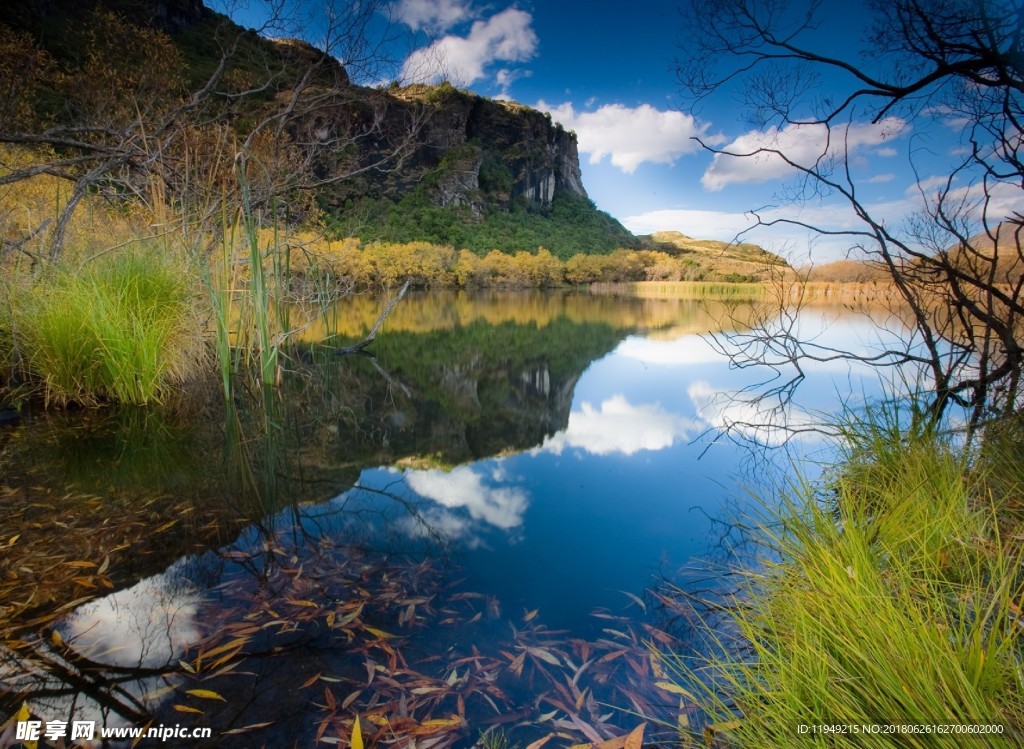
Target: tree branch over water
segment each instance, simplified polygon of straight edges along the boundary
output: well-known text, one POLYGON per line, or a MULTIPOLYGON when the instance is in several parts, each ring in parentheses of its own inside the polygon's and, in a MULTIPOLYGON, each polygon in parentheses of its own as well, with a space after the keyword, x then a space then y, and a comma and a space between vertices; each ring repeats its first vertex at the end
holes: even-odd
MULTIPOLYGON (((971 428, 1020 407, 1024 352, 1024 251, 1021 244, 1024 216, 1024 8, 1009 0, 900 0, 869 3, 872 16, 861 54, 840 57, 820 51, 823 37, 819 35, 828 3, 797 4, 781 0, 715 0, 688 5, 677 72, 681 88, 693 107, 711 95, 737 94, 755 131, 724 148, 702 142, 718 164, 738 160, 778 163, 794 177, 771 210, 754 211, 756 226, 796 226, 818 237, 847 237, 849 258, 868 262, 885 271, 899 300, 890 310, 907 324, 902 346, 868 356, 850 350, 818 347, 800 338, 792 326, 763 327, 741 337, 733 351, 735 362, 789 364, 800 372, 800 362, 848 359, 876 367, 896 367, 931 393, 924 418, 938 422, 954 404, 967 410, 971 428), (851 168, 859 135, 870 128, 888 142, 913 129, 906 155, 917 177, 918 209, 895 224, 864 199, 864 186, 851 168), (938 185, 920 174, 929 148, 919 145, 929 128, 957 130, 961 154, 938 185), (856 223, 848 229, 801 218, 797 208, 829 199, 846 206, 856 223), (826 94, 823 79, 838 87, 837 95, 826 94)), ((783 307, 799 306, 799 301, 783 295, 783 307)))

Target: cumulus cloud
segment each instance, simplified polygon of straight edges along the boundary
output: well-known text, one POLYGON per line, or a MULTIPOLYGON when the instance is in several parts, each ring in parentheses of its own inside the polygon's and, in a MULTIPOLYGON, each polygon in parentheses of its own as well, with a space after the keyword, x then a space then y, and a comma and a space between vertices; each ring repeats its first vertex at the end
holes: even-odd
POLYGON ((405 479, 408 486, 423 498, 429 499, 447 508, 464 508, 472 519, 481 521, 504 530, 509 530, 522 524, 524 515, 529 503, 528 495, 523 489, 511 487, 495 487, 486 484, 483 476, 468 466, 460 466, 449 472, 438 470, 412 470, 405 473, 405 479))
POLYGON ((874 176, 868 179, 867 182, 875 184, 886 183, 893 181, 895 179, 895 175, 891 173, 883 173, 874 176))
POLYGON ((658 209, 623 218, 621 223, 634 234, 649 234, 659 231, 675 230, 700 239, 716 239, 722 241, 732 241, 737 235, 753 226, 754 220, 751 215, 739 212, 687 209, 658 209))
POLYGON ((708 125, 699 123, 690 115, 675 111, 657 109, 648 104, 632 108, 617 104, 609 104, 592 111, 577 111, 571 103, 552 105, 542 101, 537 103, 536 108, 550 113, 553 119, 577 133, 580 152, 589 155, 590 164, 596 164, 609 157, 612 164, 628 174, 633 173, 640 164, 645 162, 672 164, 681 156, 699 151, 701 147, 692 138, 701 137, 713 143, 720 143, 722 138, 706 134, 708 125))
MULTIPOLYGON (((757 219, 751 212, 683 209, 661 209, 626 217, 621 221, 633 234, 648 234, 658 231, 673 230, 702 239, 714 239, 727 242, 736 240, 755 243, 798 264, 805 262, 810 254, 817 263, 845 257, 854 242, 848 235, 822 235, 795 224, 779 223, 772 226, 757 225, 757 219)), ((856 216, 847 204, 839 202, 816 204, 790 205, 758 210, 758 214, 765 223, 787 219, 838 232, 855 230, 861 227, 856 216)), ((873 212, 888 219, 901 220, 908 205, 907 199, 888 203, 876 203, 871 206, 873 212)))
POLYGON ((908 196, 920 192, 928 194, 937 192, 939 190, 944 189, 950 184, 950 180, 949 176, 935 175, 920 180, 906 189, 908 196))
POLYGON ((717 389, 705 381, 695 381, 686 389, 699 417, 711 427, 724 431, 767 445, 779 445, 795 439, 820 440, 823 434, 822 417, 814 415, 789 403, 780 408, 776 408, 776 401, 759 399, 755 394, 717 389))
POLYGON ((578 411, 571 412, 566 429, 547 439, 539 450, 560 454, 565 448, 578 448, 595 455, 607 455, 615 453, 632 455, 642 450, 660 450, 671 446, 676 439, 685 437, 697 426, 691 421, 665 410, 657 404, 632 405, 621 395, 616 395, 604 401, 597 407, 585 402, 578 411))
MULTIPOLYGON (((496 62, 526 62, 536 54, 538 38, 532 28, 532 16, 527 12, 514 8, 509 8, 487 19, 474 22, 467 36, 447 35, 424 48, 414 51, 403 65, 402 78, 411 82, 435 82, 446 79, 461 85, 468 85, 485 77, 487 67, 496 62)), ((511 74, 505 71, 506 79, 511 74)))
MULTIPOLYGON (((992 226, 1017 214, 1024 213, 1024 202, 1019 185, 1009 182, 973 183, 949 189, 948 195, 942 198, 947 206, 957 206, 964 216, 975 222, 976 230, 980 232, 983 219, 992 226)), ((946 189, 948 183, 947 178, 939 176, 924 179, 915 187, 908 189, 908 199, 918 204, 922 199, 934 212, 936 202, 946 189)))
POLYGON ((686 365, 724 363, 726 357, 702 336, 686 335, 675 340, 663 341, 636 336, 628 337, 616 350, 616 355, 654 365, 686 365))
MULTIPOLYGON (((626 217, 622 222, 633 234, 649 234, 657 231, 674 230, 694 237, 728 242, 738 241, 755 243, 797 264, 805 262, 810 253, 816 261, 836 260, 844 256, 853 244, 850 237, 839 235, 821 235, 795 224, 779 223, 771 226, 757 225, 757 218, 751 212, 678 209, 662 209, 626 217)), ((858 228, 857 219, 847 204, 840 203, 817 205, 796 205, 758 210, 758 214, 764 223, 786 219, 841 232, 858 228)))
POLYGON ((468 3, 463 0, 400 0, 392 6, 394 18, 408 26, 415 31, 423 30, 429 32, 443 32, 473 17, 473 13, 468 3))
POLYGON ((199 640, 201 633, 196 616, 197 609, 203 598, 203 592, 185 582, 191 560, 179 560, 165 572, 143 580, 131 587, 92 601, 78 608, 60 624, 60 629, 65 640, 74 644, 77 651, 103 663, 125 667, 159 668, 180 659, 187 648, 199 640))
POLYGON ((718 191, 733 183, 758 183, 792 176, 796 170, 786 160, 807 168, 840 157, 844 152, 850 155, 873 148, 905 133, 908 129, 907 123, 900 118, 890 117, 876 123, 854 123, 843 129, 814 124, 792 124, 780 129, 775 127, 764 130, 749 131, 722 148, 724 153, 716 154, 701 180, 703 186, 710 191, 718 191))

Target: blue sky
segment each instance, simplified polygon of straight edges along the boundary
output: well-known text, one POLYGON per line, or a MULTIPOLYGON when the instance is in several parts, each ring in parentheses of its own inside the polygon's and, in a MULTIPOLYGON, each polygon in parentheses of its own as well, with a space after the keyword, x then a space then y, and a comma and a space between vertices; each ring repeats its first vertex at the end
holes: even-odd
MULTIPOLYGON (((686 112, 674 71, 682 25, 677 2, 666 0, 517 0, 394 0, 390 6, 393 59, 387 68, 373 72, 380 83, 390 80, 435 82, 444 79, 488 97, 508 98, 546 111, 578 136, 584 185, 593 201, 637 234, 670 229, 698 238, 731 240, 753 223, 747 210, 773 205, 793 175, 779 160, 713 157, 693 140, 696 135, 716 146, 744 148, 772 139, 792 154, 812 158, 821 152, 825 132, 808 128, 763 133, 745 121, 734 96, 710 97, 695 114, 686 112)), ((922 192, 948 172, 960 146, 954 129, 937 117, 928 123, 890 118, 880 123, 854 122, 849 132, 850 163, 861 194, 879 216, 894 223, 920 204, 922 192)), ((855 55, 862 45, 863 30, 869 17, 860 0, 824 3, 825 20, 809 44, 832 55, 855 55)), ((801 230, 758 229, 743 236, 796 261, 838 259, 850 240, 821 240, 801 230)), ((766 210, 767 219, 783 214, 832 227, 851 227, 855 223, 847 208, 834 199, 804 205, 797 215, 791 205, 766 210)), ((294 0, 315 16, 314 0, 294 0)), ((824 78, 817 93, 828 93, 835 81, 824 78)), ((349 0, 338 0, 336 8, 347 8, 349 0)))

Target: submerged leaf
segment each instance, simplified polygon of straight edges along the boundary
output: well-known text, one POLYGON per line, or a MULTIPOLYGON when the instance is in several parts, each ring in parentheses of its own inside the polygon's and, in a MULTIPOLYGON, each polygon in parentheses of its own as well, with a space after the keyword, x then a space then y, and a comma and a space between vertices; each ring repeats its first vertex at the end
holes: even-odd
POLYGON ((647 609, 646 604, 639 597, 632 593, 624 590, 620 590, 620 592, 627 596, 633 601, 646 613, 647 609))
POLYGON ((435 734, 453 728, 461 726, 463 722, 462 718, 457 715, 452 715, 448 718, 442 719, 433 719, 422 722, 419 726, 412 729, 409 733, 415 736, 423 736, 435 734))
POLYGON ((531 655, 552 665, 560 667, 562 665, 558 658, 545 649, 539 648, 528 647, 527 650, 531 655))
POLYGON ((222 735, 233 735, 245 733, 250 731, 268 727, 273 724, 273 720, 268 722, 264 722, 251 724, 237 728, 228 730, 222 732, 222 735))
POLYGON ((359 715, 355 716, 350 742, 350 749, 364 749, 364 745, 362 736, 359 715))
POLYGON ((509 668, 515 676, 519 677, 521 675, 525 660, 526 650, 517 655, 510 664, 509 668))
POLYGON ((203 689, 192 689, 185 692, 188 694, 203 699, 226 701, 220 694, 211 690, 203 689))
POLYGON ((374 635, 378 638, 383 639, 391 639, 399 637, 398 635, 392 634, 382 630, 369 626, 365 626, 364 630, 374 635))
POLYGON ((646 722, 640 724, 627 736, 624 749, 642 749, 644 733, 646 726, 646 722))

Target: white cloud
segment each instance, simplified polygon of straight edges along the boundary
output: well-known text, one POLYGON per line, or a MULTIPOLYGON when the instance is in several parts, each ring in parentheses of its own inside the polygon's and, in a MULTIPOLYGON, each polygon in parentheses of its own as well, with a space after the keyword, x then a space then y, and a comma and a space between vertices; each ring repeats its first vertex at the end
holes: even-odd
POLYGON ((930 177, 925 178, 907 188, 905 192, 909 195, 916 195, 919 191, 927 194, 932 193, 945 188, 950 184, 950 176, 935 175, 930 177))
POLYGON ((60 624, 64 640, 72 643, 77 652, 99 662, 126 667, 158 668, 178 660, 188 647, 200 639, 201 633, 196 613, 204 594, 186 582, 182 572, 192 560, 181 559, 161 574, 144 579, 133 586, 80 606, 60 624))
POLYGON ((531 71, 522 69, 514 69, 502 68, 497 71, 494 76, 495 83, 502 91, 493 98, 500 99, 511 100, 508 90, 512 83, 521 78, 531 76, 531 71))
MULTIPOLYGON (((870 238, 845 235, 841 232, 865 231, 866 227, 845 201, 827 203, 782 205, 757 211, 764 223, 789 219, 838 234, 826 235, 793 224, 779 223, 773 226, 758 226, 752 213, 681 209, 656 210, 624 218, 622 222, 633 234, 648 234, 658 231, 675 230, 696 238, 750 242, 781 255, 794 264, 802 264, 810 257, 816 262, 825 262, 845 257, 858 241, 873 249, 870 238)), ((992 226, 1017 212, 1024 212, 1024 201, 1019 186, 1008 183, 988 184, 987 200, 984 185, 976 184, 951 189, 946 199, 948 206, 963 204, 962 208, 979 229, 983 210, 992 226)), ((867 212, 875 219, 897 231, 907 217, 923 209, 922 192, 913 184, 900 199, 866 203, 867 212)), ((947 177, 924 178, 920 184, 925 199, 933 204, 938 187, 945 187, 947 177)))
MULTIPOLYGON (((634 234, 648 234, 658 231, 675 230, 696 238, 755 243, 798 265, 805 263, 810 254, 817 263, 844 257, 855 241, 852 237, 841 235, 824 235, 794 224, 781 223, 771 226, 757 226, 757 220, 752 213, 682 209, 662 209, 627 217, 621 221, 634 234)), ((851 231, 864 228, 848 205, 840 202, 816 204, 795 204, 762 209, 757 212, 764 223, 787 219, 834 231, 851 231)), ((886 203, 877 203, 869 206, 873 214, 897 222, 904 217, 909 206, 908 199, 886 203)))
POLYGON ((616 350, 616 355, 654 365, 685 365, 723 363, 727 358, 702 336, 687 335, 671 341, 662 341, 636 336, 629 336, 616 350))
MULTIPOLYGON (((974 222, 979 222, 984 218, 992 226, 1017 214, 1024 213, 1024 199, 1019 184, 1008 182, 992 182, 987 185, 978 183, 953 189, 947 198, 947 204, 956 205, 963 201, 965 211, 974 222)), ((934 202, 934 192, 931 196, 926 193, 926 198, 930 203, 934 202)), ((980 224, 975 227, 980 231, 980 224)))
POLYGON ((447 508, 466 508, 471 518, 507 531, 521 525, 529 500, 526 491, 516 488, 487 486, 484 482, 484 477, 477 473, 469 466, 460 466, 449 472, 438 470, 410 470, 405 473, 405 479, 409 487, 422 497, 432 500, 447 508))
POLYGON ((922 199, 934 212, 936 201, 941 198, 945 205, 947 214, 952 213, 954 205, 957 212, 975 222, 975 231, 981 231, 980 221, 984 218, 993 226, 1016 213, 1024 212, 1024 200, 1019 185, 1009 182, 976 182, 956 187, 950 186, 949 176, 935 175, 923 179, 906 189, 906 212, 922 209, 922 199))
POLYGON ((654 232, 673 230, 701 239, 715 239, 723 241, 731 241, 741 232, 749 228, 755 223, 753 217, 745 213, 737 212, 685 209, 659 209, 624 218, 622 222, 633 234, 650 234, 654 232))
POLYGON ((773 127, 765 131, 755 130, 741 135, 722 149, 725 153, 717 153, 700 181, 708 191, 718 191, 733 183, 758 183, 792 176, 797 172, 782 156, 791 162, 808 168, 825 161, 870 148, 904 134, 909 128, 900 118, 890 117, 878 123, 854 123, 843 129, 828 127, 824 125, 788 125, 781 129, 773 127))
POLYGON ((445 36, 425 48, 414 51, 403 64, 402 77, 407 82, 434 82, 447 79, 459 85, 468 85, 485 77, 487 67, 496 62, 526 62, 536 54, 538 39, 532 28, 532 15, 515 8, 510 8, 487 19, 474 22, 468 35, 464 37, 453 35, 445 36))
POLYGON ((872 152, 875 155, 883 157, 892 157, 897 156, 899 152, 895 148, 889 147, 884 147, 876 149, 872 152))
POLYGON ((415 31, 424 30, 430 32, 443 32, 473 17, 469 4, 463 0, 399 0, 392 8, 394 18, 408 26, 415 31))
POLYGON ((708 426, 768 445, 779 445, 794 439, 805 439, 818 440, 822 438, 822 417, 814 416, 790 403, 775 409, 776 400, 758 398, 756 394, 716 389, 705 381, 694 381, 686 390, 699 416, 708 426))
POLYGON ((567 128, 577 133, 580 152, 588 154, 590 164, 596 164, 609 157, 612 164, 628 174, 633 173, 640 164, 645 162, 671 164, 681 156, 702 150, 693 137, 701 137, 714 143, 721 143, 721 137, 706 135, 708 124, 700 124, 690 115, 675 111, 657 109, 648 104, 632 108, 617 104, 609 104, 592 111, 577 112, 571 103, 552 105, 542 101, 537 103, 536 108, 550 113, 553 118, 567 128))
MULTIPOLYGON (((658 231, 675 230, 696 238, 755 243, 797 265, 805 263, 810 254, 816 262, 840 259, 850 248, 854 240, 842 235, 826 236, 792 224, 777 224, 773 226, 757 226, 757 220, 752 213, 681 209, 667 209, 647 212, 625 218, 621 221, 633 234, 648 234, 658 231)), ((841 203, 817 206, 797 205, 760 210, 759 214, 763 223, 785 218, 835 230, 851 230, 857 228, 856 218, 847 205, 841 203)))
POLYGON ((698 426, 690 420, 666 411, 657 404, 632 405, 621 395, 615 395, 603 402, 596 408, 590 403, 583 403, 580 410, 572 412, 566 429, 547 439, 538 450, 559 454, 566 448, 578 448, 595 455, 608 455, 614 453, 632 455, 642 450, 660 450, 671 446, 676 439, 685 437, 698 426))
POLYGON ((884 174, 879 174, 872 177, 867 180, 868 183, 876 184, 892 182, 895 178, 895 175, 891 173, 882 173, 884 174))

